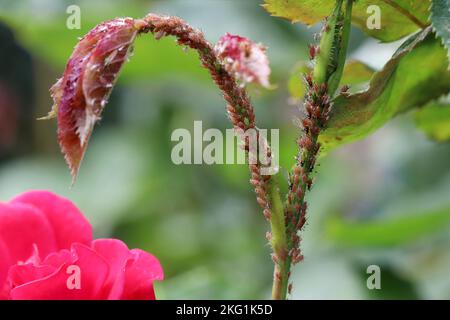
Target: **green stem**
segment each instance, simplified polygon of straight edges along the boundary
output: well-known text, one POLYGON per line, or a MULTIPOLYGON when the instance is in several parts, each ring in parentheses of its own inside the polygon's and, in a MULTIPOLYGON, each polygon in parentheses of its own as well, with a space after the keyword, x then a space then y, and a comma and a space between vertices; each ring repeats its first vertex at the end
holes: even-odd
POLYGON ((342 4, 343 0, 337 0, 336 5, 331 16, 327 20, 324 27, 325 29, 322 33, 322 37, 319 45, 320 51, 316 58, 316 62, 313 73, 314 75, 313 79, 315 83, 319 84, 326 83, 329 77, 334 71, 335 66, 333 65, 334 59, 331 58, 334 54, 337 49, 336 46, 336 40, 339 36, 338 33, 339 31, 337 26, 339 21, 341 17, 341 12, 342 4))
POLYGON ((335 92, 338 87, 342 77, 346 59, 347 51, 349 40, 351 28, 352 9, 353 5, 353 0, 347 0, 346 5, 346 9, 340 44, 340 48, 337 61, 337 67, 335 72, 331 76, 328 82, 328 92, 331 97, 333 97, 335 92))
POLYGON ((269 191, 272 207, 272 215, 270 221, 272 234, 271 243, 274 255, 274 259, 275 265, 272 292, 272 299, 277 300, 282 300, 286 299, 290 268, 287 262, 287 242, 285 220, 283 207, 278 187, 272 180, 269 187, 269 191))

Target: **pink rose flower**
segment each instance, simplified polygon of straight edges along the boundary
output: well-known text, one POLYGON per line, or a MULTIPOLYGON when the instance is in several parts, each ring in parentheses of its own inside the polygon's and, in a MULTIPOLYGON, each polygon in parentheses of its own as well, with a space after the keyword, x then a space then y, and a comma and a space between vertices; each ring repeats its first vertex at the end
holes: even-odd
POLYGON ((81 299, 85 300, 96 299, 155 299, 153 281, 163 280, 163 270, 158 260, 153 256, 139 249, 130 250, 122 241, 114 239, 102 239, 92 240, 92 227, 79 210, 68 200, 46 191, 31 191, 20 195, 7 203, 0 203, 0 299, 81 299))

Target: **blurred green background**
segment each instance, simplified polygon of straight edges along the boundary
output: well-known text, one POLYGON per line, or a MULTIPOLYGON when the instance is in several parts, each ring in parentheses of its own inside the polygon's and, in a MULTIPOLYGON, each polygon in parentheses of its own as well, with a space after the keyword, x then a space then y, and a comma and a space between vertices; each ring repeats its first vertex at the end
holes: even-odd
MULTIPOLYGON (((246 165, 174 165, 169 157, 174 144, 169 137, 175 128, 193 129, 193 120, 203 120, 203 128, 230 128, 221 96, 199 64, 195 52, 184 52, 171 37, 156 42, 151 36, 142 36, 137 40, 133 57, 125 66, 101 121, 97 126, 76 184, 70 189, 71 177, 57 146, 55 121, 35 121, 37 117, 47 114, 52 104, 48 89, 61 74, 77 39, 101 21, 119 16, 141 17, 150 12, 180 16, 194 26, 200 28, 213 43, 226 32, 238 34, 267 45, 272 69, 271 81, 276 87, 270 90, 249 88, 260 128, 280 128, 280 159, 283 173, 291 166, 296 150, 295 141, 298 131, 292 120, 300 115, 297 106, 288 96, 288 81, 296 62, 307 59, 307 47, 318 28, 308 29, 271 16, 260 7, 262 0, 133 0, 66 1, 62 0, 0 0, 0 201, 6 201, 17 194, 32 189, 47 189, 70 198, 85 214, 94 226, 96 237, 118 237, 130 246, 145 249, 160 258, 167 279, 155 286, 160 299, 269 299, 273 267, 264 235, 268 227, 257 205, 249 183, 249 174, 246 165), (76 3, 81 9, 81 30, 66 29, 67 7, 76 3)), ((450 145, 431 142, 415 128, 411 115, 405 113, 365 140, 340 148, 321 159, 315 185, 308 197, 310 210, 303 245, 305 261, 295 267, 293 299, 386 299, 391 298, 450 299, 450 145), (367 267, 374 264, 381 267, 381 290, 367 290, 367 267)), ((378 44, 354 29, 349 54, 379 70, 400 43, 378 44)))

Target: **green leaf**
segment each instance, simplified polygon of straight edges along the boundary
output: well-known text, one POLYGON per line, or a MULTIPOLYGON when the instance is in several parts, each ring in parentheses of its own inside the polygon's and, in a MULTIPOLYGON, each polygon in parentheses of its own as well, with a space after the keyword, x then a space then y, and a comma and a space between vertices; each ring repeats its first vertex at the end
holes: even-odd
POLYGON ((450 105, 436 102, 432 102, 415 113, 415 119, 417 127, 424 131, 428 137, 441 142, 446 141, 450 141, 450 105))
POLYGON ((448 51, 448 58, 450 59, 450 0, 432 0, 431 15, 431 21, 433 28, 438 36, 442 39, 442 43, 444 44, 448 51))
POLYGON ((450 207, 429 212, 425 212, 418 214, 409 214, 401 217, 391 218, 384 220, 379 220, 359 222, 348 222, 337 216, 334 216, 327 221, 326 228, 327 235, 330 240, 339 245, 352 246, 379 247, 387 247, 405 244, 419 239, 424 236, 440 231, 450 225, 450 207))
POLYGON ((367 90, 351 95, 341 95, 335 98, 327 128, 321 134, 319 138, 325 151, 342 144, 351 142, 365 137, 382 126, 397 114, 422 106, 431 101, 436 99, 450 91, 450 73, 447 69, 447 62, 446 51, 431 32, 431 27, 412 37, 399 49, 381 71, 375 73, 367 90))
POLYGON ((350 85, 350 92, 356 92, 361 90, 370 80, 375 72, 372 68, 361 62, 356 60, 352 60, 347 63, 344 68, 344 72, 341 81, 341 85, 350 85))
MULTIPOLYGON (((357 0, 354 5, 352 19, 353 23, 369 35, 386 42, 397 40, 427 26, 429 14, 430 0, 419 0, 415 1, 407 0, 357 0), (381 13, 381 29, 376 29, 370 30, 367 26, 367 20, 373 13, 366 10, 373 5, 379 6, 381 13)), ((308 25, 313 25, 323 19, 331 13, 334 5, 334 1, 326 0, 322 1, 312 0, 265 0, 264 8, 270 13, 275 16, 286 18, 294 22, 299 22, 308 25)))

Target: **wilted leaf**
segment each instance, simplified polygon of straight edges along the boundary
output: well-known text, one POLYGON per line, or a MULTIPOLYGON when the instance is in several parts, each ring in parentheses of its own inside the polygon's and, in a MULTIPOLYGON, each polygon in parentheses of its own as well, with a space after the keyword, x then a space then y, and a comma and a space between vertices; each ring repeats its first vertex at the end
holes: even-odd
POLYGON ((433 100, 450 91, 450 73, 447 69, 447 62, 446 51, 432 33, 430 28, 427 29, 407 40, 405 44, 394 55, 381 71, 374 74, 367 90, 353 95, 340 95, 335 100, 327 127, 322 133, 319 139, 326 150, 339 145, 363 138, 382 126, 397 114, 419 107, 433 100))
MULTIPOLYGON (((427 26, 429 14, 430 0, 359 0, 354 3, 352 22, 366 33, 371 36, 386 42, 397 40, 427 26), (373 5, 378 6, 381 11, 381 29, 376 29, 370 30, 367 26, 367 19, 373 14, 368 8, 373 5)), ((286 18, 294 22, 298 22, 309 25, 313 25, 323 19, 331 13, 334 7, 335 1, 327 0, 320 1, 314 0, 265 0, 265 4, 263 5, 268 12, 275 16, 286 18)))
POLYGON ((122 64, 126 61, 133 42, 137 34, 137 30, 134 25, 134 20, 130 18, 122 19, 117 18, 100 24, 89 32, 86 36, 82 38, 75 48, 68 62, 62 78, 52 87, 51 91, 54 101, 54 105, 49 115, 58 117, 58 139, 61 149, 70 168, 73 177, 75 178, 86 149, 90 135, 95 124, 99 119, 122 64))
POLYGON ((442 43, 444 44, 448 51, 448 58, 450 59, 450 0, 432 0, 431 15, 431 21, 433 28, 438 36, 442 39, 442 43))
POLYGON ((432 102, 415 113, 415 119, 417 127, 424 131, 429 137, 435 140, 440 141, 446 141, 450 140, 450 105, 436 102, 432 102))

